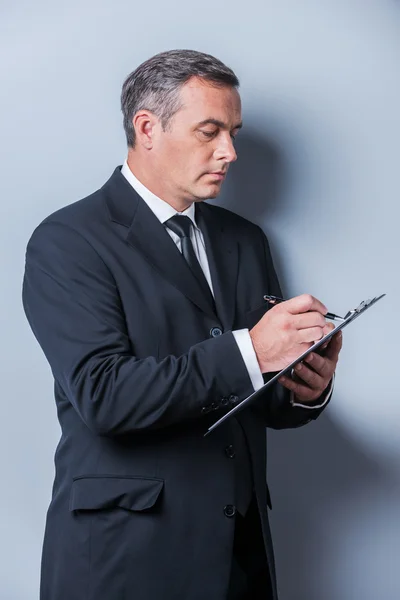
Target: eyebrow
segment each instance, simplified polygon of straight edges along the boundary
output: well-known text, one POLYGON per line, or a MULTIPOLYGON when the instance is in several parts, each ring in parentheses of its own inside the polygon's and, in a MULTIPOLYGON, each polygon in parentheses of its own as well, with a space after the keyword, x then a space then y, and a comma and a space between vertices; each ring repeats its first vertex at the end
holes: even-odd
MULTIPOLYGON (((209 118, 204 120, 197 124, 200 127, 208 124, 212 124, 222 129, 228 129, 228 126, 223 122, 217 119, 211 118, 209 118)), ((231 129, 241 129, 244 123, 240 122, 231 129)))

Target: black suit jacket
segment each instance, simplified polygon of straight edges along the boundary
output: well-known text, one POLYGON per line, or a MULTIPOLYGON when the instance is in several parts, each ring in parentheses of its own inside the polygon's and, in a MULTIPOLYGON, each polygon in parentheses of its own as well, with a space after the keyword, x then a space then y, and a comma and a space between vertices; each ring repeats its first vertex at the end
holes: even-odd
MULTIPOLYGON (((55 382, 55 396, 62 433, 55 455, 56 475, 47 519, 42 560, 41 600, 205 600, 223 600, 226 595, 231 561, 234 521, 223 508, 234 503, 234 462, 224 451, 233 442, 230 420, 204 439, 205 429, 229 408, 254 390, 231 330, 254 326, 268 307, 262 298, 265 293, 281 295, 265 235, 259 227, 222 208, 203 203, 196 204, 196 219, 204 235, 216 301, 216 315, 163 225, 125 179, 118 168, 103 187, 90 196, 52 214, 39 225, 28 243, 23 291, 24 308, 33 331, 50 364, 55 382)), ((288 394, 280 386, 238 415, 248 442, 266 550, 276 596, 273 554, 267 517, 266 454, 265 426, 279 428, 299 426, 318 416, 321 411, 291 407, 288 394)))

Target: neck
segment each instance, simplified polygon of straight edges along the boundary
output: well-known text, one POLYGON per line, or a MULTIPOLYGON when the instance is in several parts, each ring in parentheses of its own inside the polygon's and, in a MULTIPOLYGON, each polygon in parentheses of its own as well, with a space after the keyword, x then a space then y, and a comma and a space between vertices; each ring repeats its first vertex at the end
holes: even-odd
POLYGON ((127 162, 130 169, 137 179, 149 190, 159 198, 166 202, 178 212, 183 212, 193 203, 186 199, 180 198, 175 196, 161 185, 162 177, 154 177, 154 169, 143 163, 133 149, 129 149, 128 153, 127 162))

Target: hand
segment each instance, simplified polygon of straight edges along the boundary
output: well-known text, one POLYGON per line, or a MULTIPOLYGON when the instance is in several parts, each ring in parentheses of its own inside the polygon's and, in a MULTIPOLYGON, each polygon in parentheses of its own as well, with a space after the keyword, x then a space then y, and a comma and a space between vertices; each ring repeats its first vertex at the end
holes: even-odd
MULTIPOLYGON (((342 334, 340 330, 325 344, 321 347, 326 349, 323 356, 316 353, 312 353, 305 358, 303 362, 298 364, 294 370, 296 375, 295 380, 287 376, 283 376, 278 380, 283 386, 295 393, 295 401, 303 403, 311 402, 318 399, 327 387, 332 378, 338 361, 338 357, 342 346, 342 334)), ((334 327, 333 324, 329 324, 331 331, 334 327)))
POLYGON ((263 373, 279 371, 297 358, 315 342, 320 339, 331 330, 331 325, 326 322, 324 316, 327 312, 327 308, 318 300, 311 295, 305 294, 278 304, 266 312, 260 321, 249 331, 261 371, 263 373))

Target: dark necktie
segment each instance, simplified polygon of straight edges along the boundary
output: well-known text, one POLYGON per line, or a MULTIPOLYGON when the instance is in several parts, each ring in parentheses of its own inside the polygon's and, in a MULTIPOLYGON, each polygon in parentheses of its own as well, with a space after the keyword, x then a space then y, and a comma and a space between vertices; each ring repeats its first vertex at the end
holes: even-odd
POLYGON ((190 238, 190 234, 192 222, 189 217, 182 215, 175 215, 164 223, 165 225, 181 238, 181 243, 182 253, 192 272, 200 284, 211 304, 214 308, 214 300, 210 288, 200 264, 194 251, 193 245, 190 238))

